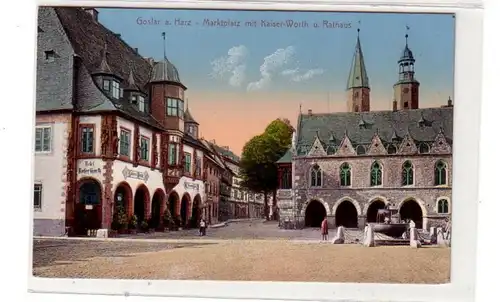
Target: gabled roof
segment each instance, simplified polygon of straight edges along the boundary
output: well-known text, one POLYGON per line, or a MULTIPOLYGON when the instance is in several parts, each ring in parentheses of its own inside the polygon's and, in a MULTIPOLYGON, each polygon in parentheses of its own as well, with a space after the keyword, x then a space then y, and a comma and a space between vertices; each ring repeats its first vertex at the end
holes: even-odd
POLYGON ((400 140, 408 134, 417 142, 433 142, 441 130, 449 143, 452 144, 453 134, 453 107, 445 108, 432 108, 392 111, 350 112, 319 114, 302 114, 300 117, 300 123, 297 136, 297 155, 305 155, 313 144, 317 135, 327 148, 330 146, 339 147, 340 140, 331 140, 330 137, 342 138, 346 133, 354 147, 361 145, 369 145, 373 137, 377 132, 383 142, 391 142, 395 139, 400 140), (364 121, 363 126, 359 123, 361 119, 364 121), (425 123, 420 122, 425 119, 425 123))
MULTIPOLYGON (((134 86, 144 91, 147 84, 150 78, 152 67, 148 61, 142 57, 133 49, 119 37, 101 24, 95 21, 92 16, 81 8, 75 7, 57 7, 55 8, 49 8, 54 10, 73 48, 75 53, 80 59, 87 72, 91 74, 102 72, 104 67, 108 73, 111 73, 125 81, 123 86, 126 87, 131 83, 127 83, 133 73, 134 86)), ((91 112, 113 110, 120 112, 127 116, 159 129, 165 128, 149 114, 140 111, 132 104, 128 102, 112 99, 104 96, 98 99, 87 100, 88 104, 79 99, 78 110, 84 112, 91 112)))

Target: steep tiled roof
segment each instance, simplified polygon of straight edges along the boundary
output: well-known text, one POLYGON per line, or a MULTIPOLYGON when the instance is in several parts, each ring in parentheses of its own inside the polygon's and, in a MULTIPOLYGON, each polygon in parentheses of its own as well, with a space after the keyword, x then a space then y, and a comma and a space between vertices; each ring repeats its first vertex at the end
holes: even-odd
POLYGON ((234 161, 234 162, 239 163, 240 159, 240 157, 239 157, 230 150, 224 147, 218 146, 217 144, 211 143, 210 143, 218 153, 225 157, 229 158, 234 161))
POLYGON ((292 153, 290 149, 275 163, 291 163, 292 161, 292 153))
MULTIPOLYGON (((80 8, 72 7, 58 7, 54 9, 75 52, 79 57, 83 65, 89 73, 102 72, 103 64, 107 71, 128 82, 132 73, 134 81, 133 85, 145 92, 145 87, 149 80, 151 75, 152 67, 148 61, 142 57, 133 49, 113 32, 94 20, 92 16, 80 8), (104 65, 103 61, 103 52, 107 53, 104 65)), ((133 105, 128 102, 111 99, 107 99, 98 104, 93 100, 88 100, 91 104, 80 103, 77 108, 81 111, 89 111, 109 110, 113 107, 124 114, 157 128, 163 129, 162 125, 149 114, 141 112, 133 105), (112 105, 104 103, 112 103, 112 105)), ((130 86, 130 83, 125 83, 124 87, 130 86)))
POLYGON ((430 108, 410 110, 335 113, 321 114, 302 114, 299 118, 299 123, 297 149, 298 155, 304 155, 312 146, 317 135, 325 147, 333 146, 338 147, 346 133, 353 145, 365 145, 370 144, 373 137, 377 132, 383 142, 389 142, 395 139, 401 139, 408 134, 417 142, 433 142, 438 134, 441 130, 450 144, 452 143, 453 135, 453 107, 447 108, 430 108))

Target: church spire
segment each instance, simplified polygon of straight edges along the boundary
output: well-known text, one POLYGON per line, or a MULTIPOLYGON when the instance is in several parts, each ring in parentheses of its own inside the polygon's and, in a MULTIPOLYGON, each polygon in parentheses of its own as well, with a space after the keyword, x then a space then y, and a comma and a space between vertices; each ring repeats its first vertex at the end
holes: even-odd
POLYGON ((365 65, 364 58, 361 46, 360 38, 359 34, 361 29, 357 28, 357 40, 353 59, 348 80, 347 85, 347 89, 358 88, 369 88, 369 81, 365 65))
POLYGON ((359 34, 361 29, 357 28, 357 40, 353 59, 347 85, 347 112, 365 112, 370 111, 370 92, 368 75, 367 74, 359 34))

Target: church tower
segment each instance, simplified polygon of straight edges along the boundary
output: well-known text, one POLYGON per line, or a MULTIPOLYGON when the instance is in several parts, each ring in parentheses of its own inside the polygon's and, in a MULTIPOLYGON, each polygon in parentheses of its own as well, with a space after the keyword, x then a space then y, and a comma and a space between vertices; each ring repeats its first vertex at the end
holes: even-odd
POLYGON ((405 35, 406 45, 398 62, 399 66, 399 80, 394 86, 394 102, 398 110, 419 109, 419 87, 420 83, 416 80, 414 74, 415 74, 414 67, 415 60, 412 52, 408 46, 408 34, 405 35))
POLYGON ((357 112, 370 111, 370 92, 369 81, 364 61, 359 35, 360 30, 358 29, 357 41, 353 60, 347 84, 347 112, 357 112))

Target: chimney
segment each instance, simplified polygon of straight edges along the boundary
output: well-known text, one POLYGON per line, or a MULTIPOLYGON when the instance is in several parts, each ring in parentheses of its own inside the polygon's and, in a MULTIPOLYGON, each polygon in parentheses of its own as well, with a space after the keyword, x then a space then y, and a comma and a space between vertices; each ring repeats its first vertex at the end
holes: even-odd
POLYGON ((89 7, 84 7, 83 9, 92 16, 94 21, 97 22, 98 22, 98 12, 95 8, 89 7))
POLYGON ((138 53, 138 48, 134 48, 134 50, 138 55, 139 51, 138 53))
POLYGON ((392 105, 393 103, 392 109, 393 111, 397 111, 398 110, 397 107, 397 101, 395 100, 393 100, 393 101, 392 105))
POLYGON ((450 95, 449 98, 447 102, 447 106, 450 107, 454 106, 453 105, 453 103, 450 95))
POLYGON ((114 33, 114 34, 117 38, 121 38, 121 34, 117 33, 114 33))
POLYGON ((312 109, 308 109, 308 115, 312 115, 312 109))

